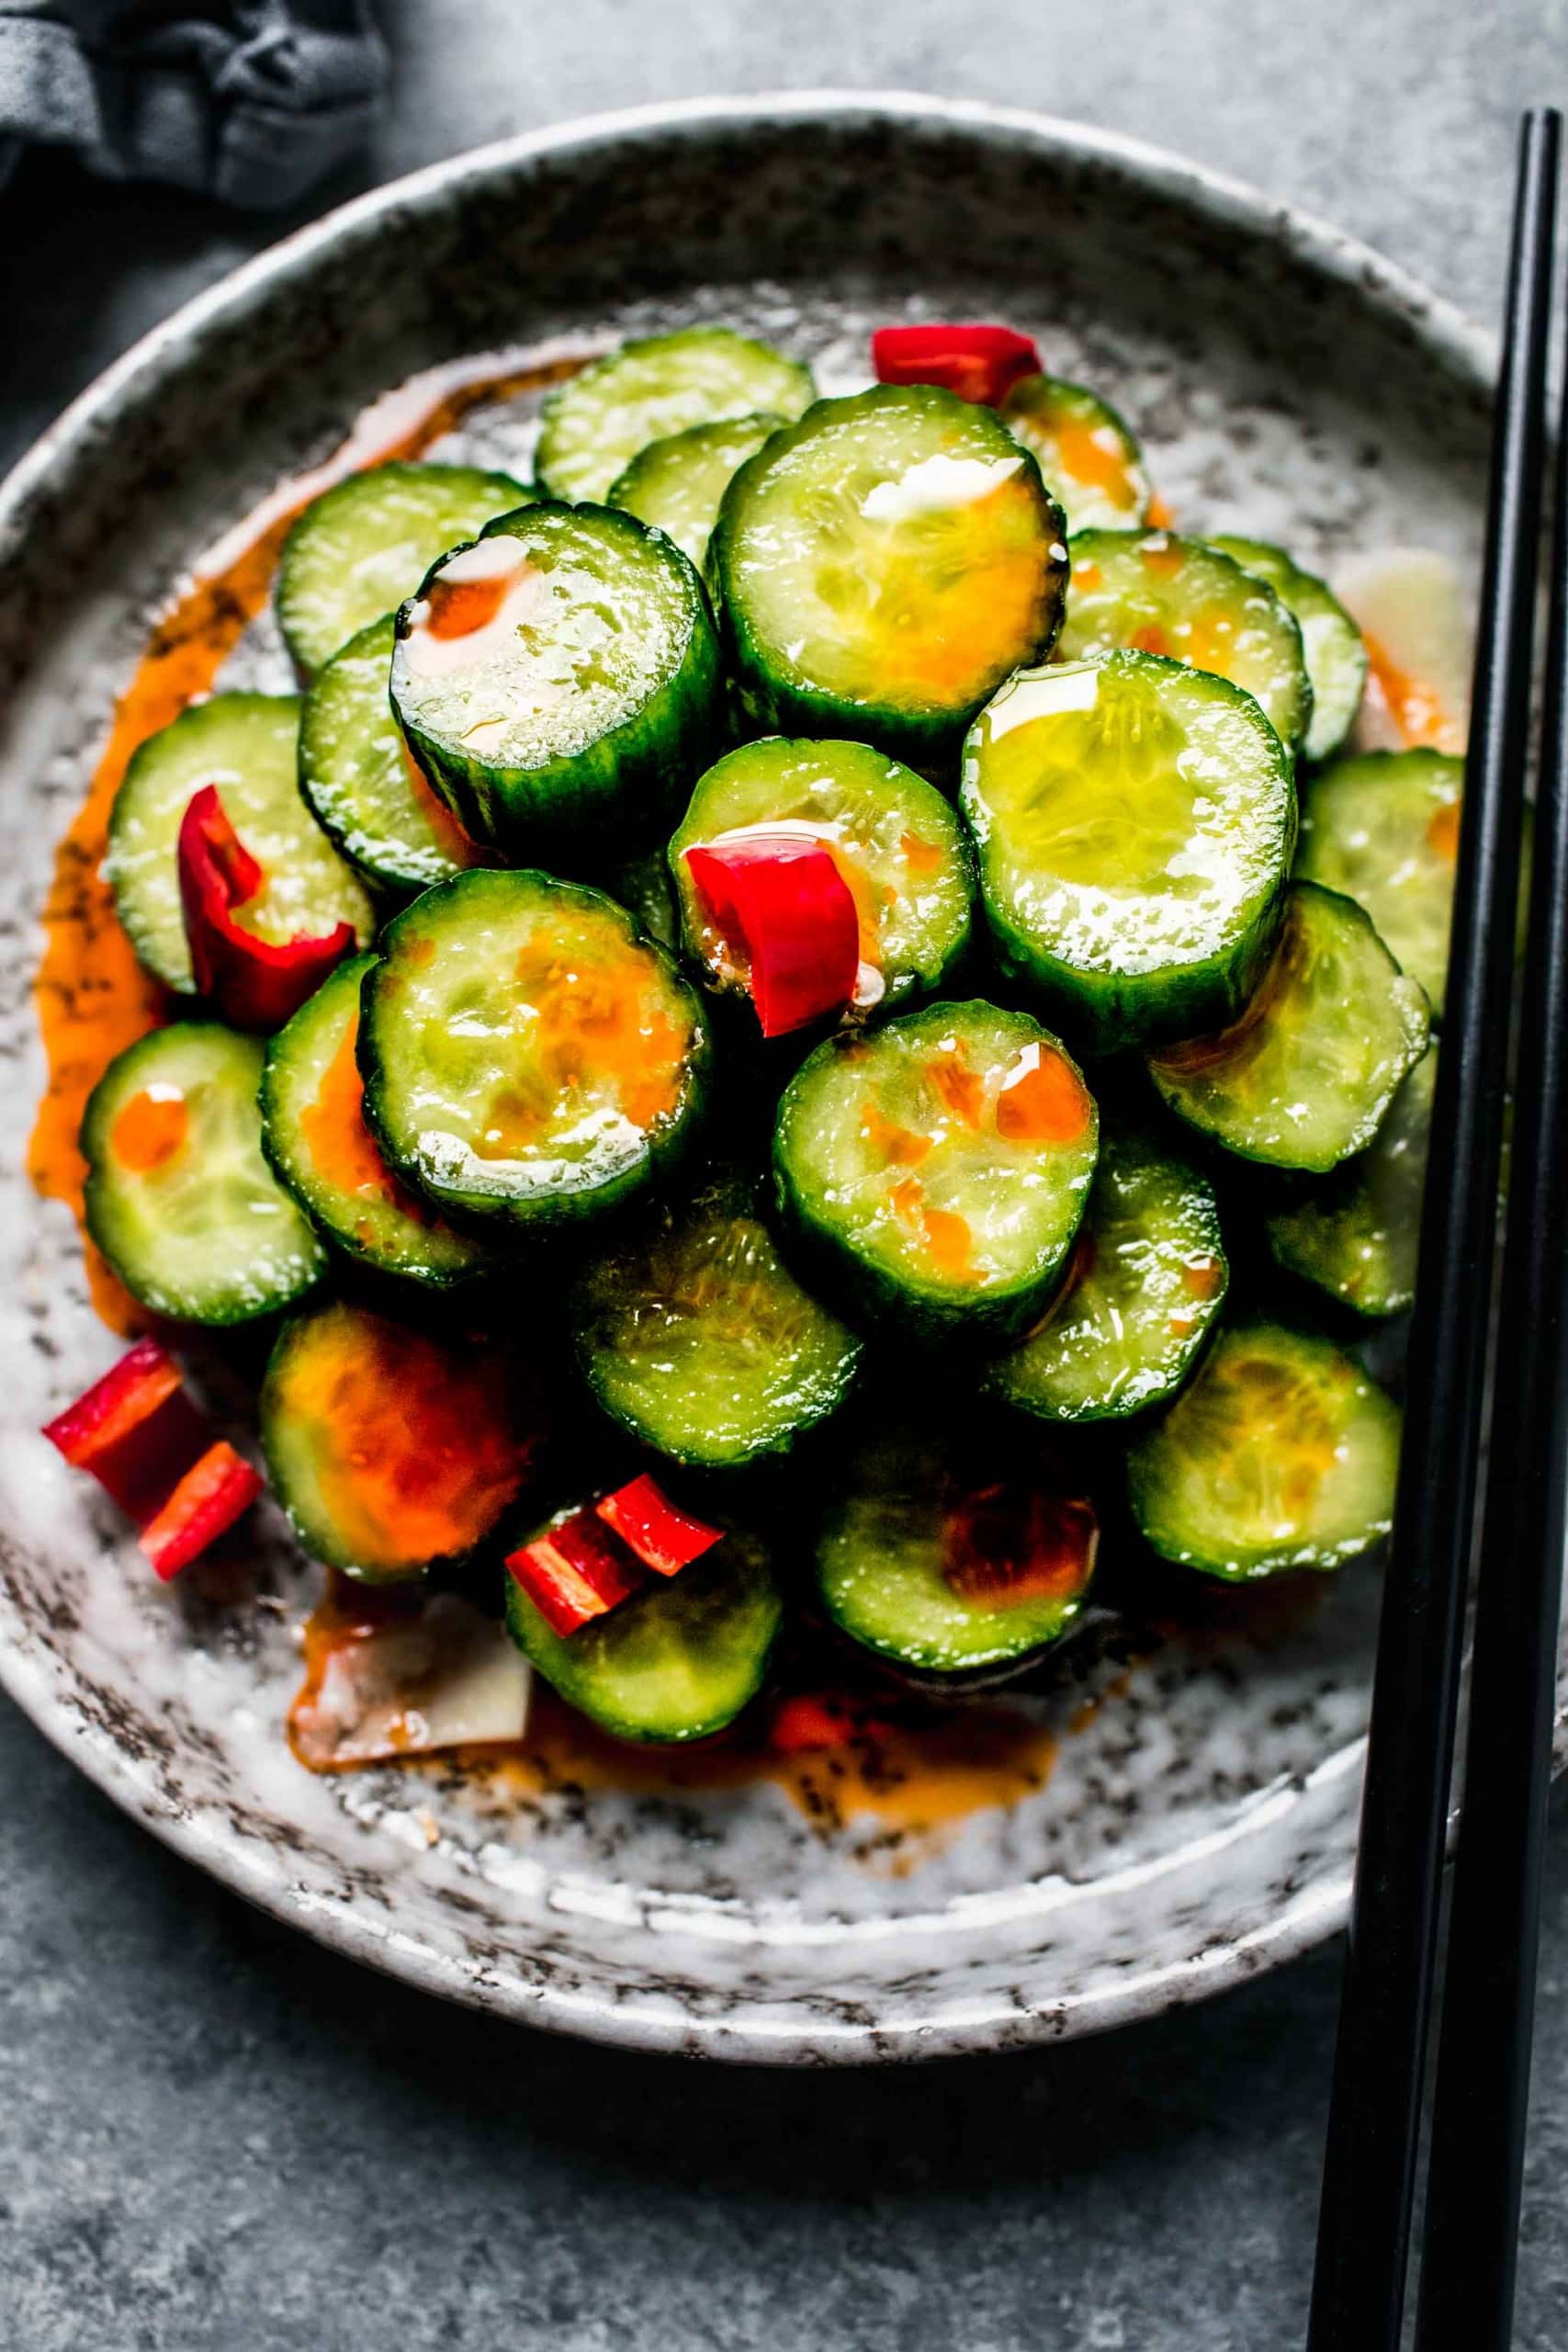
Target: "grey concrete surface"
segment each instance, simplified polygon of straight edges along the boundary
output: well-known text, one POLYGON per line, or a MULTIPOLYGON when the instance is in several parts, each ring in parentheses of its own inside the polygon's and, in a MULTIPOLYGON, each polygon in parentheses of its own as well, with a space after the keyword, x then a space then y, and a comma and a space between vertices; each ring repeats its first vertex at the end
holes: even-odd
MULTIPOLYGON (((355 1970, 250 1913, 128 1825, 9 1708, 0 1712, 0 2352, 1273 2352, 1301 2340, 1339 1960, 1328 1952, 1217 2003, 1094 2044, 879 2077, 724 2073, 562 2044, 449 2011, 355 1970)), ((1466 0, 1325 0, 1298 12, 1241 0, 1106 0, 1071 10, 1049 0, 805 0, 678 8, 662 0, 383 0, 400 69, 394 109, 366 167, 333 195, 513 129, 661 96, 836 83, 1008 98, 1160 140, 1341 220, 1490 320, 1495 308, 1514 114, 1568 82, 1568 8, 1554 0, 1483 10, 1466 0)), ((33 159, 0 200, 6 297, 0 348, 0 458, 7 458, 141 329, 278 232, 165 195, 91 186, 58 159, 33 159)), ((1554 1818, 1517 2336, 1518 2352, 1564 2352, 1568 2325, 1568 1810, 1554 1818)))

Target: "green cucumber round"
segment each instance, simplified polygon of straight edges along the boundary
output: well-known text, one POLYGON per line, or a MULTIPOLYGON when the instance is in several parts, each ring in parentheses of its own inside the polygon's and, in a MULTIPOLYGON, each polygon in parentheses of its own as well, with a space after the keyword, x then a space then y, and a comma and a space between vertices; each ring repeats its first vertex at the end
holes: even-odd
POLYGON ((1304 1188, 1266 1221, 1269 1244, 1279 1263, 1365 1317, 1386 1317, 1402 1312, 1414 1303, 1421 1212, 1437 1057, 1434 1047, 1404 1080, 1369 1149, 1304 1188))
POLYGON ((1436 1012, 1440 1013, 1446 986, 1449 940, 1464 772, 1462 760, 1428 749, 1369 753, 1339 762, 1314 779, 1304 797, 1296 870, 1301 876, 1341 892, 1362 904, 1402 968, 1424 988, 1436 1012))
POLYGON ((977 718, 966 741, 960 802, 976 843, 983 903, 1001 965, 1092 1053, 1179 1037, 1236 1018, 1262 976, 1278 939, 1296 822, 1292 768, 1274 730, 1250 695, 1221 678, 1145 652, 1115 651, 1096 662, 1057 663, 1011 678, 977 718))
POLYGON ((941 768, 954 755, 969 720, 1014 668, 1045 659, 1061 624, 1066 561, 1062 514, 1043 486, 1035 461, 992 413, 932 387, 880 387, 850 398, 821 401, 742 466, 726 492, 709 558, 742 710, 759 731, 859 739, 924 771, 941 768))
POLYGON ((609 489, 606 502, 666 532, 701 571, 724 494, 734 474, 785 421, 780 414, 752 414, 694 425, 653 442, 637 454, 609 489))
POLYGON ((550 497, 566 501, 604 500, 629 462, 651 444, 694 426, 762 413, 793 419, 815 398, 811 371, 765 345, 726 327, 694 327, 624 344, 564 383, 546 401, 535 467, 539 482, 550 497))
POLYGON ((1145 524, 1150 501, 1150 485, 1138 442, 1117 410, 1088 388, 1044 373, 1023 377, 1011 386, 998 409, 1004 424, 1034 456, 1047 488, 1064 509, 1070 529, 1137 527, 1145 524))
POLYGON ((1357 717, 1368 674, 1368 656, 1359 628, 1324 580, 1302 568, 1286 551, 1268 542, 1224 534, 1209 542, 1268 583, 1298 620, 1312 691, 1312 714, 1302 749, 1307 762, 1320 763, 1338 752, 1357 717))

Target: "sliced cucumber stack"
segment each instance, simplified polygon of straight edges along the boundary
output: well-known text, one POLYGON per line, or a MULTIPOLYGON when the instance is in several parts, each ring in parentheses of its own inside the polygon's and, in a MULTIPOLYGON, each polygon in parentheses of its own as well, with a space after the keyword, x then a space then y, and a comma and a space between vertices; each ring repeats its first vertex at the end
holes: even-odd
POLYGON ((550 497, 566 501, 604 500, 629 462, 650 444, 700 424, 761 413, 794 419, 812 401, 815 389, 809 369, 761 342, 723 327, 694 327, 626 343, 570 379, 547 400, 536 460, 536 477, 550 497))
POLYGON ((1404 976, 1360 906, 1312 883, 1296 883, 1290 893, 1280 946, 1248 1008, 1232 1027, 1151 1056, 1148 1068, 1167 1104, 1201 1133, 1243 1158, 1286 1169, 1323 1173, 1370 1145, 1401 1082, 1427 1049, 1429 1014, 1420 985, 1404 976))
POLYGON ((1066 1283, 1044 1322, 1018 1347, 991 1364, 985 1382, 988 1392, 1043 1419, 1060 1423, 1122 1419, 1170 1397, 1189 1375, 1224 1300, 1229 1272, 1213 1193, 1201 1176, 1145 1136, 1130 1133, 1103 1136, 1100 1164, 1066 1283))
POLYGON ((1348 1355, 1320 1339, 1263 1322, 1223 1331, 1196 1377, 1156 1429, 1134 1443, 1128 1456, 1129 1498, 1145 1540, 1163 1557, 1228 1580, 1242 1581, 1295 1569, 1331 1569, 1373 1547, 1391 1528, 1402 1422, 1397 1408, 1348 1355))
POLYGON ((449 1340, 344 1301, 330 1301, 288 1321, 276 1343, 262 1390, 259 1426, 271 1482, 302 1544, 314 1557, 367 1582, 400 1581, 468 1556, 486 1541, 520 1492, 530 1466, 534 1432, 523 1422, 513 1369, 499 1351, 469 1339, 449 1340))
POLYGON ((469 1279, 494 1263, 480 1243, 444 1224, 423 1199, 408 1192, 389 1170, 365 1122, 362 1080, 355 1056, 362 980, 377 960, 368 955, 342 964, 268 1045, 261 1090, 263 1140, 267 1156, 279 1177, 322 1233, 351 1256, 377 1270, 440 1288, 469 1279))
POLYGON ((951 806, 935 788, 905 766, 865 745, 840 741, 793 741, 775 737, 745 745, 723 757, 700 781, 669 850, 687 953, 716 993, 745 993, 749 977, 743 944, 728 939, 693 879, 685 853, 760 834, 797 838, 827 849, 853 896, 860 922, 861 973, 850 1020, 874 1010, 894 1009, 937 987, 969 943, 973 878, 967 844, 951 806))
POLYGON ((297 766, 300 706, 295 698, 231 693, 194 705, 138 747, 113 803, 105 867, 120 920, 140 959, 159 980, 179 994, 196 992, 180 895, 177 847, 181 821, 196 792, 212 785, 244 847, 260 863, 264 878, 259 893, 234 911, 240 926, 274 944, 328 934, 344 920, 352 923, 362 946, 374 936, 375 914, 362 885, 322 831, 300 795, 297 766))
POLYGON ((641 1193, 685 1145, 704 1098, 710 1049, 700 1004, 664 949, 649 940, 623 908, 600 892, 536 872, 475 870, 427 892, 386 929, 380 958, 364 982, 358 1047, 369 1124, 396 1173, 436 1204, 460 1216, 533 1227, 587 1217, 641 1193))
POLYGON ((1368 654, 1355 621, 1322 579, 1300 567, 1286 551, 1266 541, 1222 535, 1209 543, 1268 582, 1298 620, 1312 692, 1312 716, 1303 746, 1303 756, 1314 764, 1330 757, 1340 748, 1357 717, 1368 674, 1368 654))
POLYGON ((1236 1018, 1258 982, 1276 944, 1294 837, 1295 800, 1290 764, 1276 734, 1250 695, 1220 678, 1147 653, 1116 651, 1097 662, 1056 663, 1010 679, 978 718, 966 741, 961 802, 977 846, 983 902, 1004 970, 1021 980, 1090 1052, 1182 1036, 1236 1018))
POLYGON ((152 1032, 116 1057, 88 1100, 80 1140, 87 1166, 85 1211, 93 1238, 130 1295, 157 1315, 215 1327, 243 1323, 288 1306, 311 1287, 324 1268, 324 1253, 308 1220, 263 1158, 258 1091, 264 1062, 261 1042, 213 1023, 179 1023, 152 1032))
POLYGON ((1046 1305, 1080 1224, 1096 1161, 1099 1114, 1079 1071, 1057 1041, 1027 1015, 974 1001, 938 1004, 892 1021, 863 1038, 831 1038, 810 1055, 783 1095, 774 1136, 773 1160, 779 1202, 791 1231, 830 1298, 842 1299, 852 1318, 891 1322, 921 1339, 964 1336, 994 1346, 1024 1331, 1046 1305))
POLYGON ((1093 1576, 1099 1527, 1092 1505, 1071 1487, 1053 1478, 1036 1453, 1024 1462, 1007 1449, 977 1469, 921 1430, 899 1430, 873 1436, 844 1471, 839 1497, 826 1513, 816 1544, 818 1591, 829 1619, 856 1642, 898 1667, 920 1675, 967 1674, 1021 1663, 1064 1636, 1080 1613, 1093 1576))
POLYGON ((1404 1311, 1414 1302, 1421 1211, 1437 1059, 1436 1049, 1428 1052, 1403 1082, 1370 1148, 1301 1193, 1268 1219, 1269 1240, 1278 1262, 1364 1316, 1385 1317, 1404 1311))
POLYGON ((637 455, 609 488, 607 502, 665 531, 701 571, 724 494, 733 475, 786 420, 776 414, 751 414, 716 422, 701 424, 653 442, 637 455))
POLYGON ((671 1579, 653 1577, 631 1597, 568 1636, 555 1633, 513 1577, 508 1577, 505 1602, 508 1629, 525 1656, 568 1702, 617 1737, 673 1745, 705 1738, 730 1724, 761 1687, 783 1615, 782 1597, 760 1542, 746 1530, 729 1529, 721 1543, 671 1579))
POLYGON ((631 1434, 682 1464, 728 1467, 783 1451, 837 1408, 852 1385, 862 1351, 859 1340, 805 1292, 783 1262, 760 1210, 756 1184, 745 1179, 721 1177, 681 1207, 661 1204, 649 1231, 596 1261, 577 1283, 571 1313, 578 1358, 599 1403, 631 1434))
POLYGON ((884 386, 851 398, 819 401, 740 468, 725 496, 710 557, 743 710, 759 728, 787 733, 850 736, 926 770, 951 760, 973 715, 1016 667, 1044 659, 1060 627, 1066 570, 1063 519, 1032 459, 993 413, 934 388, 884 386))
POLYGON ((1213 547, 1171 533, 1090 529, 1073 536, 1067 614, 1056 651, 1065 662, 1093 658, 1118 649, 1132 649, 1173 658, 1224 677, 1254 696, 1291 752, 1300 751, 1311 722, 1313 696, 1300 626, 1271 585, 1213 547))
POLYGON ((1304 800, 1296 870, 1302 876, 1343 892, 1363 905, 1402 968, 1425 989, 1434 1010, 1440 1014, 1447 978, 1449 939, 1463 785, 1463 760, 1437 752, 1419 750, 1366 754, 1338 763, 1313 780, 1304 800))
POLYGON ((413 593, 429 566, 445 551, 474 537, 487 521, 526 503, 531 492, 509 475, 464 466, 393 461, 355 473, 311 502, 291 526, 282 551, 276 590, 276 613, 288 647, 301 673, 308 678, 362 628, 390 612, 413 593))
POLYGON ((610 508, 540 503, 511 517, 437 563, 399 616, 389 684, 393 708, 418 761, 468 836, 517 858, 565 849, 603 859, 603 838, 611 830, 624 854, 669 831, 690 777, 710 759, 721 722, 719 650, 701 584, 690 563, 664 536, 610 508))
POLYGON ((1002 400, 998 412, 1005 424, 1036 458, 1043 481, 1065 511, 1070 529, 1136 527, 1145 522, 1150 498, 1150 486, 1138 443, 1122 418, 1107 401, 1085 387, 1043 373, 1019 379, 1002 400))

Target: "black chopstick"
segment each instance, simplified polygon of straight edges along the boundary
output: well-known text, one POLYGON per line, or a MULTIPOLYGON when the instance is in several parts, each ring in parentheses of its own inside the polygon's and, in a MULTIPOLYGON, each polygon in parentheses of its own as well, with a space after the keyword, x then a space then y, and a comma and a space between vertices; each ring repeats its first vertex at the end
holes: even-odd
POLYGON ((1565 1544, 1568 1538, 1568 387, 1565 390, 1558 463, 1540 768, 1533 831, 1530 906, 1516 1057, 1515 1106, 1491 1442, 1476 1610, 1463 1800, 1442 2005, 1416 2342, 1420 2352, 1506 2352, 1511 2337, 1565 1544))
POLYGON ((1558 165, 1558 117, 1537 110, 1522 122, 1503 364, 1496 413, 1483 586, 1441 1049, 1438 1057, 1409 1359, 1404 1439, 1378 1644, 1359 1842, 1324 2173, 1308 2352, 1395 2352, 1400 2338, 1457 1702, 1462 1616, 1477 1487, 1485 1349, 1491 1304, 1540 529, 1552 223, 1558 165))

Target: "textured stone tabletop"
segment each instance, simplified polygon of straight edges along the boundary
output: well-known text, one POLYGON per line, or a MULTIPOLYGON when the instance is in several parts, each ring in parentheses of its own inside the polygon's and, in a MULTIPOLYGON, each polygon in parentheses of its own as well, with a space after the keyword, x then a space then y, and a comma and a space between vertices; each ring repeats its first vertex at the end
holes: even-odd
MULTIPOLYGON (((900 2074, 784 2076, 602 2052, 446 2009, 329 1956, 222 1893, 128 1824, 0 1700, 0 2346, 7 2352, 1273 2352, 1301 2340, 1339 1961, 1329 1951, 1213 2004, 1095 2043, 900 2074)), ((1514 117, 1527 99, 1564 96, 1565 0, 1517 0, 1504 13, 1453 0, 1325 0, 1296 13, 1233 0, 1101 0, 1086 13, 1035 0, 797 0, 690 9, 661 0, 382 0, 400 69, 395 106, 372 157, 334 196, 517 128, 667 96, 840 84, 1005 99, 1156 139, 1330 217, 1383 248, 1491 323, 1497 301, 1514 117)), ((31 159, 0 199, 7 281, 0 390, 0 457, 8 458, 140 331, 277 232, 164 194, 91 185, 57 159, 31 159)), ((1517 2338, 1520 2352, 1568 2344, 1568 1808, 1553 1821, 1517 2338)))

